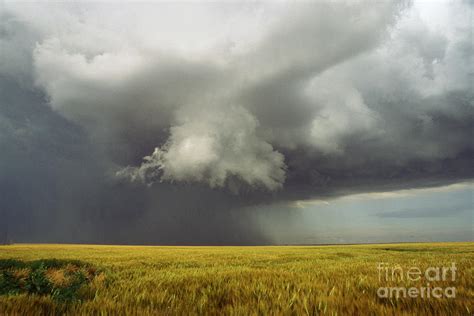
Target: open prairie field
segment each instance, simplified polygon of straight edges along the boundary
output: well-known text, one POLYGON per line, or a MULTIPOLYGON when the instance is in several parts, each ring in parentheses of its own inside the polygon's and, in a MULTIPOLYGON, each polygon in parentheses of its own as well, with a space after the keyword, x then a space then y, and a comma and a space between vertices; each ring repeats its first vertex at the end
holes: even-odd
POLYGON ((320 246, 210 247, 132 246, 24 244, 0 246, 0 314, 45 315, 64 313, 73 314, 165 314, 192 315, 197 314, 264 315, 471 315, 474 311, 474 284, 473 279, 474 243, 439 243, 320 246), (399 296, 380 296, 380 287, 413 287, 419 291, 417 297, 399 296), (413 277, 417 268, 423 273, 419 279, 413 277), (444 267, 446 274, 436 280, 437 271, 441 273, 444 267), (433 288, 441 288, 429 297, 427 293, 433 288), (419 297, 423 287, 425 297, 419 297), (431 267, 428 277, 424 273, 431 267))

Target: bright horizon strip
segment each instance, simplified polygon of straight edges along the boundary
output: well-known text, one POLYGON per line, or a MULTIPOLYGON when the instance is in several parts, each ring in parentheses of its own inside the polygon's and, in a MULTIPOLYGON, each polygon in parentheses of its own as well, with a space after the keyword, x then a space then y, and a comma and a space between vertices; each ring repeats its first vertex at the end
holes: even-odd
POLYGON ((426 194, 438 192, 447 192, 465 189, 470 189, 474 190, 474 181, 467 181, 465 182, 456 183, 435 187, 415 188, 390 191, 363 193, 357 193, 324 199, 312 199, 295 201, 290 203, 290 205, 300 208, 305 208, 312 205, 322 204, 327 205, 336 200, 349 200, 353 199, 360 200, 369 200, 391 198, 395 198, 413 196, 420 194, 426 194))

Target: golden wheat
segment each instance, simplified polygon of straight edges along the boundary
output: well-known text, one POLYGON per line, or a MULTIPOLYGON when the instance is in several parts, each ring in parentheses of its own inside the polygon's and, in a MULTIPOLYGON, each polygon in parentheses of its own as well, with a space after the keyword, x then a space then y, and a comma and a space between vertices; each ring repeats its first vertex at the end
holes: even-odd
MULTIPOLYGON (((194 315, 198 314, 217 315, 460 315, 473 315, 474 287, 473 280, 474 242, 461 243, 451 243, 332 246, 219 247, 176 247, 73 245, 12 245, 0 247, 0 259, 14 258, 27 261, 46 258, 69 259, 79 259, 106 271, 95 277, 88 290, 87 299, 67 304, 59 303, 47 296, 18 295, 0 296, 0 314, 45 315, 57 314, 134 315, 194 315), (413 298, 385 299, 377 297, 377 288, 390 285, 380 280, 377 268, 379 262, 394 264, 406 269, 416 266, 424 269, 431 266, 448 266, 455 261, 458 274, 455 281, 434 282, 430 286, 456 286, 456 298, 429 299, 413 298)), ((424 286, 421 282, 410 284, 405 280, 403 286, 424 286)))

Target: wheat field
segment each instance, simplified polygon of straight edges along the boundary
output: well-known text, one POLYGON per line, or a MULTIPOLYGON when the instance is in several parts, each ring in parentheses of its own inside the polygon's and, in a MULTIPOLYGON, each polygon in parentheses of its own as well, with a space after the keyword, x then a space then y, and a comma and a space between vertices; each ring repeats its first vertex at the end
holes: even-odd
POLYGON ((439 243, 315 246, 208 247, 144 246, 65 245, 57 244, 20 244, 0 246, 0 273, 0 315, 51 315, 55 314, 88 315, 272 315, 472 315, 474 298, 474 242, 460 243, 439 243), (416 266, 421 268, 448 266, 455 262, 457 269, 456 279, 431 282, 428 287, 456 287, 456 298, 421 298, 401 297, 382 298, 377 295, 378 288, 388 286, 426 286, 426 279, 415 282, 406 279, 388 280, 381 279, 378 268, 380 262, 406 269, 416 266), (79 281, 71 281, 73 276, 82 276, 79 281))

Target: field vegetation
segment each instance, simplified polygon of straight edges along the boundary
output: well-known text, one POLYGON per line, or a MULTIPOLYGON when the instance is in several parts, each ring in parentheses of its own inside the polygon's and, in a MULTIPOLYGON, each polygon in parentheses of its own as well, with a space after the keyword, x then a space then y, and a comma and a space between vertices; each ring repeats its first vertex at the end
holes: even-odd
POLYGON ((237 315, 472 315, 474 298, 474 243, 454 243, 318 246, 224 247, 121 246, 24 244, 0 246, 0 314, 13 315, 90 314, 133 315, 161 314, 170 315, 220 314, 237 315), (456 278, 427 284, 425 280, 413 282, 406 279, 381 280, 378 269, 380 261, 406 269, 415 266, 421 268, 448 266, 455 262, 457 269, 456 278), (401 286, 456 287, 456 298, 381 298, 377 296, 378 287, 401 286))

